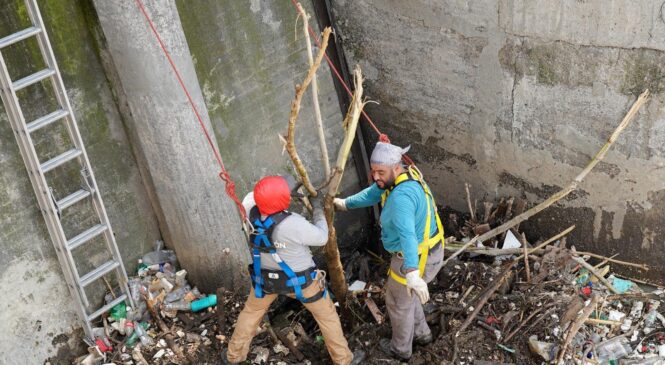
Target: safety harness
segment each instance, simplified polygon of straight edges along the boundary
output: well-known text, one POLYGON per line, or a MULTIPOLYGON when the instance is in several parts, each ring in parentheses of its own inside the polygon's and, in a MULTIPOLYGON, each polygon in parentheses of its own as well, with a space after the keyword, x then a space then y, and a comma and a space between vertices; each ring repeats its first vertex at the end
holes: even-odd
POLYGON ((255 205, 250 212, 250 220, 254 227, 249 239, 252 246, 253 262, 249 269, 254 287, 255 296, 262 299, 265 294, 287 294, 294 293, 297 300, 303 303, 312 303, 326 296, 327 291, 325 284, 321 291, 309 298, 304 298, 302 290, 309 285, 316 279, 318 271, 314 268, 299 272, 294 272, 280 257, 272 241, 272 234, 277 225, 292 214, 286 210, 273 214, 262 220, 258 209, 255 205), (270 254, 280 267, 282 271, 261 269, 261 252, 270 254))
MULTIPOLYGON (((383 207, 390 194, 398 185, 407 181, 416 181, 420 184, 424 191, 427 205, 427 216, 423 235, 423 239, 418 246, 418 253, 420 257, 418 266, 421 277, 424 276, 426 263, 428 258, 429 251, 434 248, 440 243, 442 250, 445 243, 443 226, 437 211, 435 202, 432 194, 427 184, 423 181, 421 173, 413 166, 409 166, 408 170, 397 177, 393 185, 385 190, 381 197, 381 207, 383 207), (434 235, 430 238, 430 232, 432 221, 432 216, 430 211, 433 206, 437 226, 437 230, 434 235)), ((406 279, 390 269, 388 274, 396 281, 406 286, 406 279)))

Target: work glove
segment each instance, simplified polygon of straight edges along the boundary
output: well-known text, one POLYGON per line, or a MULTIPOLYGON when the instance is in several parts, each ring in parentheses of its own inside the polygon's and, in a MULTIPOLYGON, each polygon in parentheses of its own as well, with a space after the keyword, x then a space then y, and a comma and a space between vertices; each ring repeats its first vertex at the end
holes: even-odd
POLYGON ((423 305, 428 301, 430 297, 427 284, 420 276, 419 270, 414 270, 406 274, 406 280, 407 292, 410 296, 412 292, 415 292, 423 305))
POLYGON ((348 210, 346 206, 345 199, 338 198, 334 198, 333 204, 337 211, 346 211, 348 210))

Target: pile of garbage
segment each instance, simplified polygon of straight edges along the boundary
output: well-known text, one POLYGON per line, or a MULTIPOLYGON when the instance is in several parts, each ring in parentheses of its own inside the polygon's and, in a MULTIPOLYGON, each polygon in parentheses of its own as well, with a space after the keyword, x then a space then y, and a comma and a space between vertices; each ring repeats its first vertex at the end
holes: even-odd
MULTIPOLYGON (((146 254, 139 260, 137 276, 130 278, 128 283, 131 297, 135 307, 128 306, 123 302, 112 308, 99 327, 93 328, 94 343, 89 344, 88 354, 77 359, 76 363, 84 365, 102 364, 165 364, 195 362, 200 347, 210 347, 215 339, 215 332, 205 323, 213 317, 217 300, 216 294, 204 295, 195 287, 191 287, 186 278, 187 270, 178 270, 178 263, 174 251, 164 250, 162 241, 158 241, 155 250, 146 254)), ((117 290, 106 294, 106 302, 113 301, 117 290)))
MULTIPOLYGON (((425 346, 415 346, 410 364, 602 364, 665 364, 665 288, 617 275, 612 269, 619 265, 629 265, 640 270, 649 270, 646 266, 586 252, 579 252, 566 241, 571 228, 554 237, 541 237, 530 243, 517 226, 504 233, 470 248, 446 264, 430 286, 431 299, 424 307, 427 321, 434 334, 434 342, 425 346)), ((159 247, 142 258, 137 276, 130 279, 130 289, 136 308, 116 307, 96 331, 96 341, 89 356, 78 363, 153 364, 218 363, 246 297, 245 291, 236 293, 220 290, 214 295, 204 295, 187 283, 185 270, 179 270, 174 254, 159 247)), ((346 306, 339 309, 349 346, 366 352, 366 364, 398 364, 380 349, 378 340, 392 336, 385 309, 384 285, 389 258, 386 253, 372 252, 360 245, 356 251, 343 252, 346 276, 350 283, 346 306)), ((323 339, 313 318, 298 301, 280 296, 265 316, 252 343, 247 364, 331 364, 323 339)), ((448 223, 446 257, 457 251, 464 242, 505 222, 525 209, 526 203, 515 199, 503 199, 495 207, 485 203, 485 214, 453 216, 449 210, 442 215, 448 223)))

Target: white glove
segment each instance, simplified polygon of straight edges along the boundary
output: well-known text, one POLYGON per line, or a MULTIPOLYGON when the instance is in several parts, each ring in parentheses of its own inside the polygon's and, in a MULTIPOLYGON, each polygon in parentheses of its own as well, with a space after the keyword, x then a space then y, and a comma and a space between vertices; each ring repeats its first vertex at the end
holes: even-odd
POLYGON ((346 211, 348 210, 346 206, 345 199, 335 198, 334 199, 333 203, 335 208, 339 211, 346 211))
POLYGON ((406 275, 407 287, 407 291, 411 296, 411 292, 415 292, 419 298, 422 304, 424 304, 428 301, 430 297, 427 284, 420 276, 419 270, 415 270, 407 273, 406 275))

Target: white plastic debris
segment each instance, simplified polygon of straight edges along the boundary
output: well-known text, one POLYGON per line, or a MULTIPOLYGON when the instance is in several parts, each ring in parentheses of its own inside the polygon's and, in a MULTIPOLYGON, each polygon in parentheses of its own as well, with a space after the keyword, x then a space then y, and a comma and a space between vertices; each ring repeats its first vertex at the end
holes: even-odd
POLYGON ((609 314, 608 319, 612 321, 622 321, 625 316, 625 314, 619 311, 615 310, 610 310, 609 314))
POLYGON ((259 346, 254 349, 254 353, 257 355, 253 362, 253 363, 258 364, 267 363, 267 362, 269 355, 269 351, 267 348, 259 346))
POLYGON ((365 290, 364 289, 367 283, 359 280, 355 280, 348 288, 348 290, 353 293, 353 292, 365 290))
POLYGON ((278 344, 273 347, 273 351, 276 353, 281 353, 285 355, 288 355, 289 353, 289 349, 283 345, 282 344, 278 344))
POLYGON ((160 349, 154 356, 153 354, 153 359, 155 359, 163 357, 166 352, 166 350, 164 349, 160 349))

